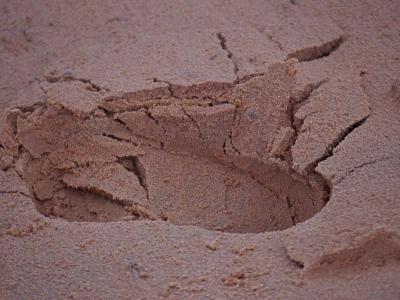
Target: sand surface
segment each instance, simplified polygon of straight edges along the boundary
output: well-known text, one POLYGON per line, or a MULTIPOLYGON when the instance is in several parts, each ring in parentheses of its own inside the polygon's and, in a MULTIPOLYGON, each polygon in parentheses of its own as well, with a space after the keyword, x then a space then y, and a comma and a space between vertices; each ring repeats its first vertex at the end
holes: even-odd
POLYGON ((400 296, 400 1, 306 1, 42 1, 0 1, 0 299, 396 299, 400 296))

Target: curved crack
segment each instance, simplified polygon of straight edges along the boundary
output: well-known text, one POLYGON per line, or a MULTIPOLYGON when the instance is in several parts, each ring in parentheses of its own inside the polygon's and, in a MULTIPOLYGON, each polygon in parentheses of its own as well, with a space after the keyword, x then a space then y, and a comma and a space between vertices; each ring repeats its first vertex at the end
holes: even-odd
POLYGON ((227 46, 226 42, 227 42, 225 37, 221 32, 217 32, 217 37, 220 43, 220 45, 223 50, 227 52, 227 58, 232 62, 233 66, 233 71, 236 77, 236 82, 240 81, 239 80, 238 75, 239 68, 236 62, 234 61, 233 54, 229 49, 227 46))

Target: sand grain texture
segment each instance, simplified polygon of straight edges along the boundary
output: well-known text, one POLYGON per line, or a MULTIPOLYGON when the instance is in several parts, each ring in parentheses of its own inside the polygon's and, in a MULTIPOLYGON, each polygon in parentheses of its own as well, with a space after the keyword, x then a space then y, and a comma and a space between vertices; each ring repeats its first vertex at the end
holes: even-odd
POLYGON ((400 55, 400 2, 396 1, 234 1, 122 1, 81 2, 43 1, 0 1, 0 113, 0 299, 160 299, 396 299, 400 297, 400 55))

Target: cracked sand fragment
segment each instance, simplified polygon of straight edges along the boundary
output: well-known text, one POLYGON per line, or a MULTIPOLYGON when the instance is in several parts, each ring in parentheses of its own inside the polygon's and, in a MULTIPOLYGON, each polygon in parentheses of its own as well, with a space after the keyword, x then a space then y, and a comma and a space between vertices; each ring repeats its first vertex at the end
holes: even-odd
POLYGON ((5 156, 13 156, 17 155, 18 151, 18 143, 15 138, 17 127, 17 123, 18 117, 24 115, 20 109, 12 109, 7 112, 3 118, 3 124, 0 129, 0 154, 2 158, 5 156))
POLYGON ((294 115, 294 126, 297 128, 298 134, 297 138, 292 148, 293 166, 299 173, 304 173, 315 167, 315 164, 328 155, 332 149, 344 139, 348 133, 347 131, 354 125, 367 118, 370 112, 370 106, 366 96, 362 89, 352 84, 331 81, 321 86, 311 94, 307 102, 296 111, 294 115))
POLYGON ((54 164, 62 164, 72 160, 75 163, 82 164, 96 160, 109 161, 113 161, 117 157, 140 154, 141 152, 137 147, 129 143, 121 142, 105 136, 98 135, 94 132, 90 133, 94 130, 90 125, 86 126, 78 122, 79 117, 64 109, 56 105, 54 106, 38 108, 38 113, 35 112, 23 119, 19 117, 17 121, 18 130, 16 136, 21 145, 26 149, 36 158, 46 153, 50 153, 49 159, 52 159, 54 164), (67 160, 58 162, 55 153, 68 153, 67 160), (103 154, 95 158, 93 157, 93 153, 99 153, 103 154))
POLYGON ((148 138, 154 138, 155 140, 159 140, 163 137, 164 131, 157 121, 151 117, 150 118, 149 112, 143 109, 136 111, 129 111, 120 113, 116 115, 116 119, 122 121, 130 130, 133 134, 141 136, 145 136, 148 138))
POLYGON ((102 99, 101 103, 101 107, 107 111, 114 112, 122 112, 132 110, 137 110, 141 108, 148 108, 154 105, 166 103, 164 104, 167 105, 172 102, 171 95, 168 87, 163 84, 165 86, 149 90, 141 90, 136 92, 130 93, 125 93, 121 95, 117 96, 107 96, 102 99))
POLYGON ((75 113, 90 113, 95 110, 98 106, 99 102, 99 95, 100 95, 97 91, 93 91, 90 85, 87 82, 86 84, 80 81, 61 81, 54 83, 42 83, 41 88, 45 91, 47 98, 48 104, 59 104, 67 108, 75 113))
POLYGON ((183 106, 179 105, 159 106, 149 109, 149 112, 142 110, 130 112, 124 112, 117 115, 117 118, 125 123, 134 134, 158 141, 162 141, 163 145, 172 149, 178 149, 187 148, 201 155, 201 153, 208 156, 210 151, 215 153, 222 152, 223 144, 229 133, 232 122, 234 106, 230 104, 221 104, 216 106, 206 107, 195 105, 187 105, 183 106), (195 149, 200 147, 202 151, 195 149))
POLYGON ((271 139, 271 142, 268 148, 268 152, 270 153, 271 157, 279 157, 279 156, 283 157, 286 153, 286 151, 290 148, 295 132, 295 130, 291 127, 281 127, 278 131, 276 135, 271 139))
POLYGON ((146 195, 136 176, 118 164, 118 159, 124 157, 132 157, 143 154, 142 150, 130 143, 101 135, 101 125, 94 130, 92 126, 100 123, 83 117, 87 122, 80 122, 80 117, 56 105, 51 105, 47 107, 41 107, 17 122, 17 138, 25 150, 32 154, 32 158, 23 157, 23 173, 24 179, 32 184, 32 190, 34 194, 41 203, 43 213, 58 216, 62 216, 67 219, 90 220, 106 220, 111 216, 118 218, 128 214, 124 209, 121 202, 125 205, 136 204, 146 206, 146 195), (68 187, 84 190, 82 191, 68 189, 68 187), (93 209, 89 209, 87 205, 92 205, 93 209), (79 197, 84 198, 79 202, 79 197), (117 201, 113 205, 111 201, 117 201), (110 215, 106 215, 109 209, 110 215))
POLYGON ((237 150, 243 155, 248 157, 266 161, 270 158, 270 153, 268 153, 268 146, 281 127, 290 126, 290 119, 287 113, 288 108, 290 104, 290 92, 294 84, 295 80, 291 72, 292 64, 275 64, 270 67, 267 73, 260 77, 255 78, 237 86, 236 90, 239 96, 240 101, 238 107, 238 117, 235 121, 232 134, 232 143, 237 150))
POLYGON ((83 169, 78 169, 66 174, 62 177, 62 180, 66 185, 75 189, 81 189, 91 191, 95 191, 125 205, 138 204, 144 206, 148 206, 148 203, 145 192, 140 183, 136 175, 130 172, 117 163, 112 165, 101 165, 98 167, 91 167, 83 169))
POLYGON ((192 117, 198 125, 201 132, 203 142, 207 145, 208 149, 215 154, 223 150, 223 146, 225 142, 228 137, 230 129, 232 125, 234 114, 235 107, 231 104, 222 104, 215 106, 207 107, 191 106, 187 106, 185 109, 192 117))
POLYGON ((398 103, 394 98, 393 90, 379 100, 385 110, 383 118, 377 111, 373 111, 363 125, 355 129, 352 133, 351 139, 344 139, 338 146, 333 149, 333 155, 327 159, 318 164, 317 171, 322 174, 333 186, 346 179, 350 174, 359 169, 373 165, 385 160, 393 160, 399 159, 400 139, 389 137, 394 136, 400 136, 400 120, 398 117, 398 103), (362 144, 367 144, 369 147, 361 147, 362 144), (385 132, 384 136, 381 132, 385 132))
POLYGON ((163 140, 165 146, 171 146, 174 148, 185 147, 185 145, 193 143, 199 140, 199 134, 198 130, 189 117, 185 113, 181 106, 173 104, 175 105, 163 106, 157 106, 151 109, 150 110, 151 115, 158 123, 164 131, 163 134, 166 137, 163 140))
MULTIPOLYGON (((225 45, 229 51, 227 56, 230 55, 229 59, 230 59, 233 65, 234 71, 239 81, 243 80, 251 74, 264 73, 268 66, 274 63, 285 60, 286 53, 280 48, 279 43, 273 41, 273 37, 262 32, 255 32, 251 36, 246 33, 253 27, 247 24, 241 24, 240 27, 233 28, 228 26, 221 31, 225 40, 225 45)), ((221 38, 219 40, 221 43, 221 38)))

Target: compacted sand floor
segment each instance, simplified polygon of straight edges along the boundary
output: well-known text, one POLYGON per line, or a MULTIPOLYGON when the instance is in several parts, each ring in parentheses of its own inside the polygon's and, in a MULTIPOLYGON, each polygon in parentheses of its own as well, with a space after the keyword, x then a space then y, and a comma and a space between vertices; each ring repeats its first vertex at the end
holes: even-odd
POLYGON ((0 299, 388 299, 400 299, 400 1, 76 1, 0 1, 0 299))

